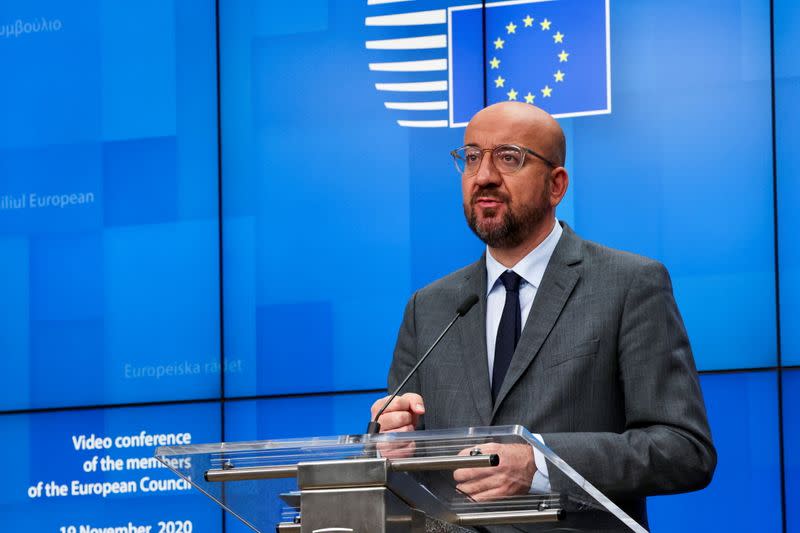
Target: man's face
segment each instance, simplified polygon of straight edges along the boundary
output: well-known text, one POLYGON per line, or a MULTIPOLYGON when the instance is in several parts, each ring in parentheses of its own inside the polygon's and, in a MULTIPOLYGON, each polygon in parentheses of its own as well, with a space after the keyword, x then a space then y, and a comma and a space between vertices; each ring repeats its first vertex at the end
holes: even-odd
MULTIPOLYGON (((469 226, 478 237, 492 248, 513 248, 535 233, 551 208, 550 197, 550 166, 528 153, 521 169, 511 174, 503 174, 494 166, 490 152, 485 151, 477 174, 462 177, 463 208, 469 226)), ((511 144, 527 147, 539 152, 536 133, 529 128, 521 128, 512 120, 502 116, 476 116, 466 129, 465 144, 474 145, 482 149, 490 149, 502 144, 511 144)))

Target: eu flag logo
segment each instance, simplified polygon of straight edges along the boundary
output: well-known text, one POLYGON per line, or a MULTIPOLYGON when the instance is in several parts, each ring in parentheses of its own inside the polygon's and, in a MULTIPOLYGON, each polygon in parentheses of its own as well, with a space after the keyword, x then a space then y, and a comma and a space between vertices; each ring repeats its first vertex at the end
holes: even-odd
MULTIPOLYGON (((378 75, 374 88, 386 96, 385 107, 396 115, 398 125, 406 127, 458 127, 466 125, 471 116, 486 105, 508 100, 525 102, 539 106, 558 118, 611 113, 609 0, 512 0, 458 5, 436 9, 421 9, 432 3, 441 6, 441 2, 414 2, 411 12, 404 1, 397 4, 396 11, 366 18, 365 25, 383 38, 366 40, 365 45, 375 59, 368 67, 378 75)), ((387 3, 396 4, 387 0, 368 0, 377 7, 387 3)))
POLYGON ((532 103, 558 117, 611 113, 608 0, 573 0, 531 1, 488 2, 483 10, 480 5, 449 8, 450 47, 450 126, 464 125, 483 105, 510 100, 532 103), (481 30, 485 25, 485 39, 481 30))

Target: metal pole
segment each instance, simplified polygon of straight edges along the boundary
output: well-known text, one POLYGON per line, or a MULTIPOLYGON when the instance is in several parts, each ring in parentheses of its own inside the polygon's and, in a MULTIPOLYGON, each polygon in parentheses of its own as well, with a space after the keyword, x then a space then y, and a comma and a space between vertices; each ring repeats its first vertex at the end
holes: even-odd
POLYGON ((279 465, 275 466, 251 467, 245 467, 222 469, 214 469, 208 470, 205 474, 206 481, 211 482, 218 482, 265 479, 291 478, 297 476, 297 465, 279 465))
POLYGON ((546 511, 512 511, 490 512, 464 513, 458 514, 458 524, 464 526, 514 524, 548 522, 560 520, 563 516, 563 510, 548 510, 546 511))
POLYGON ((463 468, 493 467, 499 465, 499 456, 495 454, 488 455, 464 456, 446 456, 393 459, 389 459, 389 468, 393 471, 402 471, 406 472, 419 471, 442 470, 454 470, 463 468))
MULTIPOLYGON (((487 455, 465 456, 447 456, 425 457, 395 459, 387 460, 389 470, 400 472, 427 471, 436 470, 453 470, 461 468, 493 467, 499 465, 499 457, 496 453, 487 455)), ((298 465, 274 465, 272 466, 250 467, 232 467, 221 469, 210 469, 204 474, 207 482, 220 482, 250 480, 288 478, 297 477, 298 465)), ((341 461, 342 465, 360 463, 359 459, 341 461)))

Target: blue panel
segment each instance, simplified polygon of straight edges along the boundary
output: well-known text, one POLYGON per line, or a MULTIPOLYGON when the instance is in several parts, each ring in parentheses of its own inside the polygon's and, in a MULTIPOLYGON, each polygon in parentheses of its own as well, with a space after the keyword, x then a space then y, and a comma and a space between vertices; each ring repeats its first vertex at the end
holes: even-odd
POLYGON ((177 191, 176 139, 172 137, 166 137, 104 143, 103 149, 104 221, 106 226, 129 225, 150 223, 169 222, 176 220, 178 214, 177 191))
POLYGON ((0 55, 0 72, 4 72, 6 81, 0 89, 0 148, 85 142, 97 140, 101 133, 102 86, 98 50, 101 43, 98 0, 71 2, 67 8, 61 0, 11 0, 3 2, 0 30, 3 51, 0 55))
POLYGON ((73 404, 96 404, 100 399, 97 390, 103 379, 104 362, 103 343, 104 336, 103 251, 102 238, 98 233, 80 234, 58 234, 35 236, 30 239, 29 270, 29 318, 30 350, 28 359, 30 382, 30 405, 55 406, 63 405, 66 397, 73 404), (78 372, 83 382, 95 386, 75 387, 75 383, 64 378, 78 372))
POLYGON ((302 16, 298 16, 297 6, 290 3, 268 3, 258 2, 253 7, 253 21, 260 35, 299 34, 318 31, 324 31, 328 26, 328 0, 309 0, 303 3, 302 16))
POLYGON ((216 1, 175 0, 173 9, 176 23, 175 32, 175 57, 179 59, 175 64, 175 81, 178 98, 175 103, 177 169, 178 211, 180 218, 218 218, 218 185, 214 179, 218 174, 218 126, 217 122, 216 1), (197 186, 207 181, 217 186, 197 186))
POLYGON ((280 393, 301 392, 332 389, 333 351, 333 319, 330 302, 304 302, 302 303, 275 304, 258 309, 256 315, 257 339, 257 349, 260 357, 269 360, 270 365, 258 365, 257 385, 258 390, 268 390, 280 393), (314 369, 297 375, 298 369, 314 369), (309 322, 309 317, 313 317, 313 322, 309 322), (295 375, 295 379, 287 378, 295 375))
POLYGON ((105 291, 106 351, 105 398, 113 403, 146 400, 207 398, 219 395, 219 317, 217 264, 216 221, 191 221, 171 224, 123 227, 107 230, 105 234, 105 291))
POLYGON ((352 394, 326 395, 290 398, 268 399, 253 401, 235 401, 226 403, 226 441, 254 440, 272 438, 290 438, 314 436, 324 436, 363 433, 370 419, 370 407, 375 400, 386 395, 383 393, 350 393, 352 394))
POLYGON ((483 42, 483 9, 472 9, 456 10, 451 13, 450 37, 451 51, 450 58, 451 62, 450 69, 452 86, 450 91, 452 104, 451 114, 453 123, 466 123, 476 111, 484 107, 485 95, 485 89, 483 84, 476 84, 474 80, 483 79, 484 66, 483 62, 484 54, 482 50, 483 42))
MULTIPOLYGON (((778 243, 781 298, 781 323, 787 325, 800 324, 800 241, 797 237, 800 226, 800 215, 797 208, 800 203, 800 154, 797 149, 800 139, 800 58, 796 52, 800 43, 800 4, 790 0, 776 0, 775 5, 775 79, 778 189, 778 243)), ((800 365, 800 327, 782 327, 781 333, 782 359, 784 364, 800 365)))
POLYGON ((102 0, 100 9, 102 93, 103 115, 103 139, 110 140, 170 136, 176 134, 176 22, 174 2, 166 2, 159 0, 140 0, 132 4, 120 3, 114 0, 102 0))
POLYGON ((33 237, 30 242, 30 303, 32 320, 64 320, 78 318, 101 318, 103 310, 103 277, 102 266, 103 248, 101 235, 95 233, 33 237))
POLYGON ((10 387, 0 399, 0 409, 40 408, 122 402, 205 398, 219 393, 219 294, 215 2, 149 0, 125 5, 112 1, 69 3, 39 0, 4 2, 0 24, 0 67, 10 80, 0 87, 0 257, 15 263, 3 267, 4 300, 0 307, 0 344, 3 375, 10 387), (64 376, 77 376, 80 386, 64 376))
POLYGON ((30 391, 30 366, 28 358, 30 346, 29 245, 27 239, 20 237, 0 237, 0 305, 0 353, 5 354, 0 359, 0 373, 3 390, 13 391, 16 397, 17 405, 24 405, 28 402, 30 391))
MULTIPOLYGON (((101 385, 107 364, 103 356, 103 321, 99 318, 93 319, 49 320, 30 321, 30 352, 29 361, 30 369, 28 374, 34 378, 30 380, 30 394, 29 405, 40 405, 59 406, 66 403, 74 405, 94 405, 104 398, 97 392, 101 385), (71 377, 79 375, 79 381, 71 377)), ((24 398, 12 398, 10 406, 24 404, 24 398)), ((11 389, 15 389, 18 385, 14 382, 11 389)))
MULTIPOLYGON (((304 381, 318 391, 383 387, 402 308, 411 291, 410 252, 410 135, 383 111, 383 96, 376 93, 365 50, 364 17, 369 13, 367 5, 309 4, 303 8, 309 25, 289 26, 300 34, 277 33, 270 17, 283 17, 285 6, 244 2, 220 4, 223 117, 223 171, 226 355, 242 360, 243 371, 227 379, 226 393, 251 395, 287 391, 280 379, 296 384, 304 381), (307 330, 308 335, 296 341, 282 339, 279 324, 267 325, 267 332, 259 330, 270 310, 297 304, 308 311, 293 331, 307 330), (295 342, 293 359, 279 358, 272 348, 295 342), (267 380, 252 380, 253 376, 274 376, 267 380)), ((445 151, 440 153, 439 167, 447 169, 447 182, 457 194, 458 182, 445 151)), ((464 231, 458 201, 452 205, 459 231, 464 231)))
POLYGON ((800 509, 796 504, 800 499, 800 370, 784 370, 783 375, 783 420, 784 442, 784 460, 787 510, 787 533, 800 533, 800 509))
POLYGON ((0 149, 0 200, 0 233, 23 235, 42 233, 83 232, 101 229, 103 221, 103 186, 101 145, 97 143, 81 143, 77 144, 4 149, 0 149))
POLYGON ((575 191, 575 227, 582 235, 611 246, 658 258, 668 266, 700 369, 715 369, 774 366, 776 359, 770 100, 769 2, 750 0, 740 2, 648 1, 612 1, 612 115, 573 119, 573 152, 572 185, 575 191))
POLYGON ((703 491, 684 495, 655 497, 648 500, 652 531, 742 531, 781 532, 779 440, 777 409, 777 380, 774 372, 709 375, 700 376, 714 442, 718 453, 718 464, 712 483, 703 491), (758 505, 749 505, 744 502, 758 502, 758 505))
POLYGON ((164 439, 189 438, 191 442, 219 442, 219 405, 209 404, 127 408, 0 416, 0 432, 5 438, 5 453, 15 460, 6 464, 6 478, 0 486, 0 523, 19 531, 59 531, 72 525, 78 530, 83 526, 97 528, 126 527, 129 523, 139 526, 152 526, 151 531, 159 531, 159 521, 192 521, 194 531, 221 531, 221 517, 216 505, 199 493, 174 482, 179 478, 165 468, 152 465, 155 445, 142 445, 142 436, 165 435, 164 439), (100 442, 106 438, 110 447, 87 448, 80 445, 84 442, 100 442), (65 496, 54 492, 56 487, 65 487, 65 496))

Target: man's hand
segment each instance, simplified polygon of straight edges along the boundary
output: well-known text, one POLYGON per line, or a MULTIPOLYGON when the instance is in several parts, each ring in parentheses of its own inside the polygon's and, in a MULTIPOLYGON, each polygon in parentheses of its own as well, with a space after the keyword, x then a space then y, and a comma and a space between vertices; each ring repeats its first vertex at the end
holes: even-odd
MULTIPOLYGON (((494 467, 458 469, 453 474, 458 490, 468 495, 475 501, 487 501, 520 494, 526 494, 530 491, 532 480, 536 470, 532 448, 526 444, 507 444, 487 443, 479 446, 483 455, 498 454, 500 458, 499 466, 494 467)), ((472 448, 460 451, 458 455, 469 455, 472 448)))
MULTIPOLYGON (((418 423, 420 415, 424 414, 425 410, 423 399, 419 394, 411 393, 407 393, 395 398, 389 405, 380 417, 378 421, 381 426, 381 432, 389 432, 414 431, 418 423)), ((388 396, 375 401, 371 408, 371 415, 373 419, 377 413, 389 397, 388 396)))
MULTIPOLYGON (((395 398, 389 405, 378 420, 381 426, 381 433, 414 431, 421 415, 425 412, 423 400, 420 395, 413 393, 407 393, 395 398)), ((383 442, 378 444, 378 450, 383 457, 390 458, 403 458, 412 457, 416 449, 415 441, 406 441, 402 442, 383 442)), ((371 408, 371 415, 372 419, 389 398, 388 396, 375 401, 371 408)))

